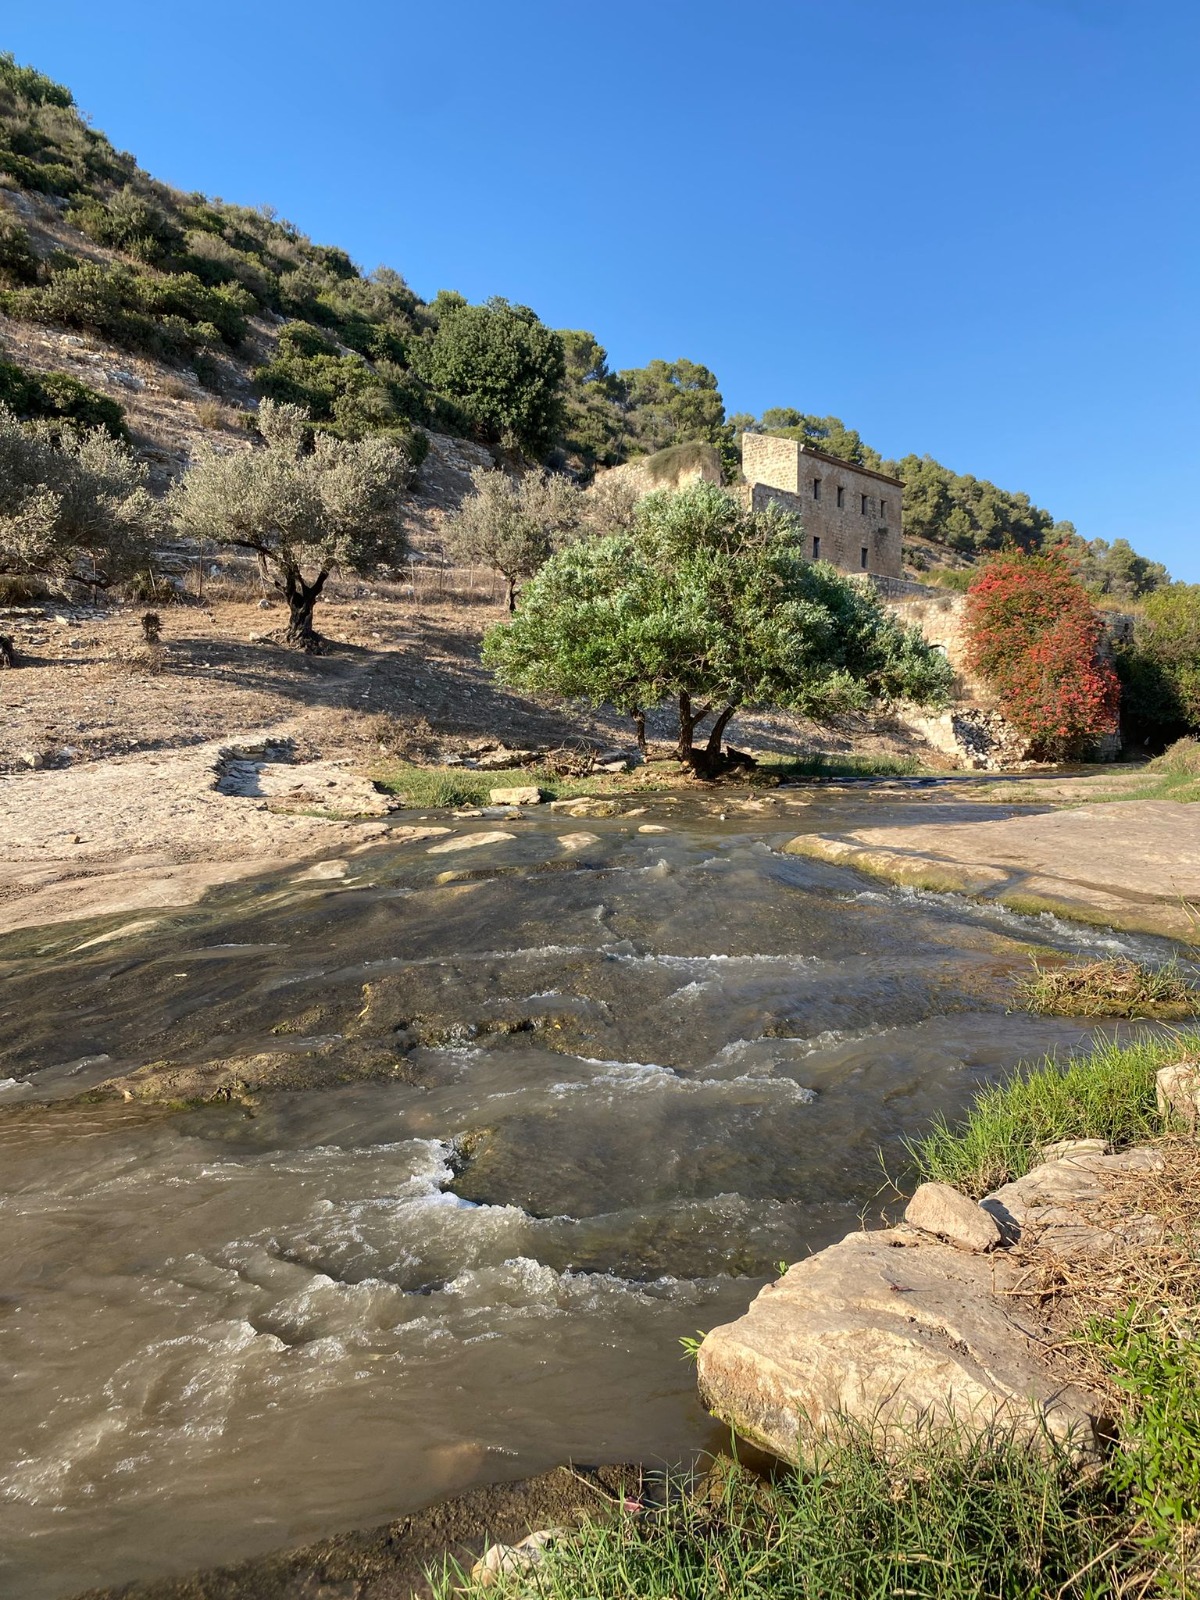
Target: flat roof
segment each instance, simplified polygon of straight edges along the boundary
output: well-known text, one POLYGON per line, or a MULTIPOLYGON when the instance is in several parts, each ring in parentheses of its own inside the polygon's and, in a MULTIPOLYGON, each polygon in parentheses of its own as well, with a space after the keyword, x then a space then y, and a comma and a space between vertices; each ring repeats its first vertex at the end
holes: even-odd
POLYGON ((859 474, 868 476, 899 487, 904 488, 902 480, 820 450, 802 441, 787 439, 786 436, 774 434, 762 434, 755 436, 769 438, 782 438, 787 442, 795 444, 799 453, 804 455, 859 474))

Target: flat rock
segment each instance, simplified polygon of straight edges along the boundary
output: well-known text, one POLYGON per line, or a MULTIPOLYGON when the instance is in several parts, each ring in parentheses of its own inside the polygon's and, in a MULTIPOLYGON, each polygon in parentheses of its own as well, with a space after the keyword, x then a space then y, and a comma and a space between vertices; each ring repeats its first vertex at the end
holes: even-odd
POLYGON ((599 837, 593 833, 582 831, 558 835, 560 847, 569 851, 576 851, 600 842, 599 837))
POLYGON ((576 796, 550 802, 551 810, 561 812, 573 817, 593 816, 598 817, 611 817, 620 814, 621 808, 617 801, 596 796, 576 796))
POLYGON ((985 1253, 1002 1244, 1001 1230, 993 1217, 976 1203, 945 1183, 925 1182, 917 1188, 905 1211, 905 1220, 910 1226, 943 1239, 958 1249, 974 1253, 985 1253))
POLYGON ((445 840, 438 844, 430 847, 427 854, 441 854, 461 850, 477 848, 514 839, 515 835, 509 832, 497 830, 469 834, 445 840))
POLYGON ((493 805, 504 806, 538 805, 542 800, 542 792, 537 786, 527 785, 526 786, 498 787, 490 790, 490 801, 493 805))
POLYGON ((741 1435, 788 1462, 800 1462, 808 1435, 819 1435, 845 1417, 866 1427, 884 1444, 890 1427, 924 1422, 1008 1429, 1033 1443, 1049 1435, 1084 1455, 1097 1450, 1105 1411, 1101 1399, 1052 1379, 1040 1362, 1036 1341, 1020 1323, 1017 1303, 993 1295, 994 1259, 966 1253, 904 1230, 855 1233, 795 1266, 759 1293, 745 1315, 708 1333, 700 1347, 697 1372, 701 1395, 711 1412, 741 1435))
POLYGON ((1043 1163, 1094 1155, 1105 1155, 1108 1150, 1107 1140, 1091 1138, 1080 1138, 1056 1141, 1043 1146, 1041 1152, 1043 1163))
POLYGON ((1025 1176, 1002 1187, 979 1203, 998 1222, 1007 1244, 1032 1238, 1069 1253, 1110 1251, 1116 1243, 1150 1242, 1162 1236, 1159 1220, 1143 1213, 1130 1215, 1114 1228, 1109 1217, 1098 1216, 1098 1205, 1106 1201, 1115 1183, 1162 1170, 1163 1158, 1153 1149, 1135 1149, 1112 1154, 1078 1152, 1037 1166, 1025 1176))

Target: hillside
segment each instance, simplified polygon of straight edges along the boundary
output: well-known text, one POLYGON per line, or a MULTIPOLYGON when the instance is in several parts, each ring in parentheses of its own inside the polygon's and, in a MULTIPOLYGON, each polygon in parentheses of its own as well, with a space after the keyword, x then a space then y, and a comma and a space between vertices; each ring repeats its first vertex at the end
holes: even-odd
POLYGON ((320 426, 349 438, 383 430, 404 438, 417 458, 429 454, 418 489, 419 519, 433 535, 439 514, 466 490, 470 465, 531 459, 581 475, 682 444, 703 442, 717 448, 727 476, 737 476, 741 433, 749 429, 801 437, 830 452, 896 473, 906 482, 906 561, 913 576, 950 574, 1005 543, 1068 545, 1096 593, 1131 600, 1167 582, 1166 568, 1139 555, 1124 541, 1089 540, 1020 493, 950 470, 926 455, 887 461, 840 419, 777 406, 757 417, 727 414, 714 372, 685 358, 613 372, 602 343, 587 330, 550 330, 531 309, 496 299, 474 306, 447 289, 426 302, 390 267, 364 273, 341 248, 317 244, 268 208, 252 209, 161 184, 84 120, 69 89, 0 55, 0 360, 0 398, 23 415, 68 416, 125 427, 162 488, 202 437, 237 439, 262 395, 304 404, 320 426))

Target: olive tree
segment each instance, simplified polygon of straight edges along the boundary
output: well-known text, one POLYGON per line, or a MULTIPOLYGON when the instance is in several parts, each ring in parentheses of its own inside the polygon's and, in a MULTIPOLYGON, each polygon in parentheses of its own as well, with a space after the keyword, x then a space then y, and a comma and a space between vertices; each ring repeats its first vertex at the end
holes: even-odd
POLYGON ((101 589, 132 573, 145 558, 161 520, 159 508, 147 489, 147 468, 135 460, 126 445, 101 428, 83 429, 43 421, 23 424, 7 408, 0 406, 0 574, 37 576, 59 585, 78 584, 101 589))
POLYGON ((886 612, 872 590, 825 564, 804 559, 802 525, 775 508, 752 513, 714 484, 698 483, 682 490, 657 492, 639 503, 632 530, 569 546, 555 554, 525 588, 515 618, 486 636, 483 657, 503 682, 522 688, 613 704, 633 717, 641 733, 646 709, 670 697, 679 707, 679 757, 704 777, 718 774, 727 764, 721 744, 731 718, 743 707, 783 707, 819 720, 901 696, 927 705, 945 701, 953 677, 945 658, 886 612), (697 734, 711 716, 703 749, 696 746, 697 734))
POLYGON ((556 548, 579 527, 585 510, 582 492, 566 477, 533 472, 518 480, 501 470, 477 468, 472 473, 473 492, 444 527, 448 546, 456 560, 488 566, 505 578, 508 612, 514 611, 518 583, 533 576, 556 548))
POLYGON ((402 503, 412 468, 404 448, 375 436, 351 443, 313 430, 302 408, 263 400, 257 417, 262 446, 226 454, 206 446, 173 492, 173 511, 182 530, 195 536, 256 553, 289 605, 288 640, 307 650, 318 651, 321 644, 313 626, 313 610, 330 575, 336 570, 367 571, 382 561, 397 561, 404 548, 402 503))

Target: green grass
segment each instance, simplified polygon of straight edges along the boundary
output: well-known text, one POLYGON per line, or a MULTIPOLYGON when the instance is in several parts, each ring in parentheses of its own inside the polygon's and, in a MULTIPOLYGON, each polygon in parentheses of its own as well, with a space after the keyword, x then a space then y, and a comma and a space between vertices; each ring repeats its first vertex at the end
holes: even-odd
POLYGON ((1004 1183, 1024 1175, 1038 1161, 1042 1145, 1067 1138, 1101 1138, 1119 1145, 1154 1136, 1162 1130, 1155 1099, 1155 1070, 1200 1047, 1200 1034, 1193 1031, 1164 1036, 1144 1036, 1127 1045, 1105 1044, 1063 1066, 1053 1061, 1021 1071, 1004 1083, 982 1089, 969 1116, 957 1127, 940 1118, 928 1134, 908 1144, 921 1178, 944 1182, 978 1198, 1004 1183))
MULTIPOLYGON (((407 807, 427 809, 472 807, 489 804, 492 788, 537 785, 548 801, 580 795, 607 797, 636 796, 694 785, 671 760, 653 758, 650 764, 622 774, 599 774, 583 777, 564 777, 542 764, 488 772, 456 767, 435 767, 396 762, 384 763, 371 772, 379 787, 402 798, 407 807)), ((764 758, 755 770, 734 774, 733 783, 745 787, 767 786, 804 777, 860 777, 909 775, 922 770, 915 758, 810 756, 764 758)), ((696 786, 703 793, 709 786, 696 786)))
POLYGON ((760 780, 774 776, 784 781, 801 777, 878 777, 915 775, 923 770, 920 762, 913 757, 863 756, 834 756, 818 753, 804 756, 760 758, 757 773, 752 775, 760 780))
POLYGON ((1200 1320, 1193 1305, 1181 1316, 1171 1304, 1155 1306, 1134 1303, 1119 1317, 1093 1321, 1089 1338, 1131 1403, 1121 1427, 1121 1449, 1113 1455, 1108 1471, 1115 1491, 1124 1495, 1137 1518, 1139 1540, 1164 1566, 1164 1587, 1181 1595, 1198 1592, 1179 1571, 1179 1554, 1187 1555, 1186 1536, 1200 1525, 1200 1320))
MULTIPOLYGON (((1095 1480, 1075 1481, 1064 1463, 999 1440, 957 1440, 916 1434, 898 1460, 884 1461, 867 1440, 850 1433, 822 1446, 820 1464, 770 1484, 737 1463, 721 1462, 698 1488, 669 1497, 664 1510, 621 1510, 609 1519, 591 1520, 551 1547, 535 1572, 508 1576, 491 1594, 542 1596, 549 1600, 771 1600, 891 1600, 895 1595, 930 1600, 978 1600, 991 1596, 1025 1600, 1082 1600, 1112 1594, 1141 1556, 1128 1545, 1123 1512, 1110 1508, 1095 1480)), ((439 1600, 450 1600, 462 1576, 450 1571, 434 1587, 439 1600)))
POLYGON ((1030 975, 1018 981, 1015 989, 1020 1003, 1035 1014, 1177 1019, 1194 1016, 1200 1009, 1200 992, 1175 960, 1156 967, 1124 959, 1042 965, 1035 956, 1030 975))
POLYGON ((615 796, 642 793, 668 787, 666 779, 657 780, 641 767, 628 774, 603 774, 580 778, 560 776, 551 769, 540 765, 484 772, 461 768, 428 767, 392 762, 376 769, 371 776, 386 791, 402 798, 406 806, 415 808, 470 807, 490 804, 491 789, 536 785, 548 800, 578 795, 615 796))

